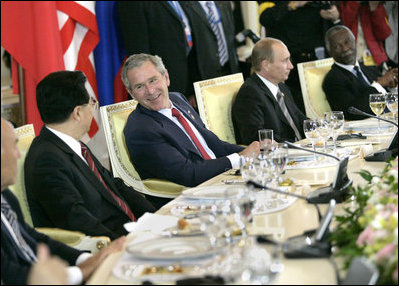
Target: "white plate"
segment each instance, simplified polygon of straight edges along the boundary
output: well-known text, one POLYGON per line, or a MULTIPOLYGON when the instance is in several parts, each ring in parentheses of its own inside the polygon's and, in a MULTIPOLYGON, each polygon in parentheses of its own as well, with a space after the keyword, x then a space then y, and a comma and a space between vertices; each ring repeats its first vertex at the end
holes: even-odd
POLYGON ((137 258, 144 259, 169 260, 175 260, 192 259, 208 257, 214 255, 221 250, 213 248, 210 244, 209 238, 204 236, 196 236, 194 237, 163 237, 145 241, 140 243, 131 244, 126 247, 126 251, 137 258))
POLYGON ((113 270, 113 274, 117 277, 131 282, 135 282, 150 281, 154 283, 163 283, 172 284, 173 282, 186 276, 193 272, 194 266, 182 266, 176 265, 176 266, 168 264, 163 266, 164 265, 151 265, 135 264, 130 261, 125 261, 123 262, 119 262, 117 266, 113 270))
POLYGON ((199 187, 188 189, 183 191, 182 194, 184 197, 194 199, 200 199, 219 200, 227 198, 232 198, 238 195, 239 195, 241 189, 240 188, 236 186, 222 185, 212 185, 214 186, 209 186, 199 187))

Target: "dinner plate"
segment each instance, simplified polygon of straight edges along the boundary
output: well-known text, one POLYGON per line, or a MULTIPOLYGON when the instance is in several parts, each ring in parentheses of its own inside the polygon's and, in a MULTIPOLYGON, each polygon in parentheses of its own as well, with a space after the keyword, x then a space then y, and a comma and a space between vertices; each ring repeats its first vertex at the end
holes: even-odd
POLYGON ((197 187, 185 190, 181 193, 184 197, 192 199, 198 199, 219 200, 228 198, 232 198, 237 196, 241 193, 242 189, 236 186, 224 185, 213 185, 211 186, 197 187))
POLYGON ((214 255, 221 250, 218 248, 213 248, 210 243, 209 238, 204 236, 195 236, 191 237, 162 237, 145 241, 140 243, 130 244, 126 247, 126 251, 135 257, 140 259, 163 260, 172 260, 195 259, 208 257, 214 255))

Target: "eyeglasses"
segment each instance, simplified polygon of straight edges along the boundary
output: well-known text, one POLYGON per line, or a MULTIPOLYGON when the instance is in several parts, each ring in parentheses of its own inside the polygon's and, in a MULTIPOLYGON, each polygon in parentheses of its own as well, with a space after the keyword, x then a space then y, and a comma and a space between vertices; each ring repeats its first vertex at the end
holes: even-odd
POLYGON ((90 104, 93 108, 94 110, 98 110, 99 106, 99 104, 97 100, 93 97, 90 97, 89 103, 88 103, 85 105, 90 104))

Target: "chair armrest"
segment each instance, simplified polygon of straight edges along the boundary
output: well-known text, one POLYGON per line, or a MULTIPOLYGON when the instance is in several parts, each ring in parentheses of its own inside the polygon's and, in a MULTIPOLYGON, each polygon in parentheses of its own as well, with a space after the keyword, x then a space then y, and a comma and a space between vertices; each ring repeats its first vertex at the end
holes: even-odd
POLYGON ((145 187, 147 188, 156 195, 157 194, 168 195, 171 197, 176 197, 180 195, 181 193, 186 187, 166 180, 160 179, 156 179, 150 178, 152 179, 146 179, 142 181, 145 187))
POLYGON ((81 232, 56 228, 36 227, 38 228, 34 228, 39 232, 43 233, 55 240, 59 241, 77 249, 82 250, 91 251, 89 252, 94 253, 98 251, 102 248, 108 245, 111 241, 109 237, 103 236, 88 236, 81 232))

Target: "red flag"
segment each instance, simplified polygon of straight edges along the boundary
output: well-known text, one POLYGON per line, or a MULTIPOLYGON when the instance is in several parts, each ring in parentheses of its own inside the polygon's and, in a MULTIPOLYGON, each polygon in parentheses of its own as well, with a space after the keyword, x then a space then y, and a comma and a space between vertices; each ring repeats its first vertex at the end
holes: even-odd
MULTIPOLYGON (((25 70, 25 98, 26 118, 28 123, 33 123, 36 132, 39 132, 43 123, 37 110, 36 97, 36 84, 52 71, 64 70, 64 66, 60 36, 58 26, 55 2, 51 1, 1 1, 1 44, 25 70)), ((13 88, 18 88, 15 84, 13 88)))
MULTIPOLYGON (((74 1, 55 1, 58 12, 58 20, 62 43, 64 61, 66 70, 80 70, 86 75, 88 82, 87 87, 90 95, 98 99, 96 77, 95 73, 93 51, 99 41, 99 36, 95 12, 95 1, 81 1, 78 3, 74 1)), ((100 122, 98 113, 96 113, 89 132, 89 136, 92 137, 96 134, 99 128, 97 122, 100 122)))
MULTIPOLYGON (((72 1, 1 1, 1 44, 25 70, 25 103, 27 123, 33 123, 36 131, 39 132, 43 123, 37 110, 35 89, 40 80, 50 73, 59 70, 81 70, 86 76, 88 80, 88 91, 91 96, 97 97, 97 87, 92 53, 99 40, 94 8, 94 1, 81 1, 82 5, 72 1)), ((99 117, 96 113, 89 132, 90 137, 94 136, 98 130, 99 117)), ((13 82, 15 83, 15 73, 13 73, 13 82)), ((18 86, 14 84, 14 93, 18 86)))

